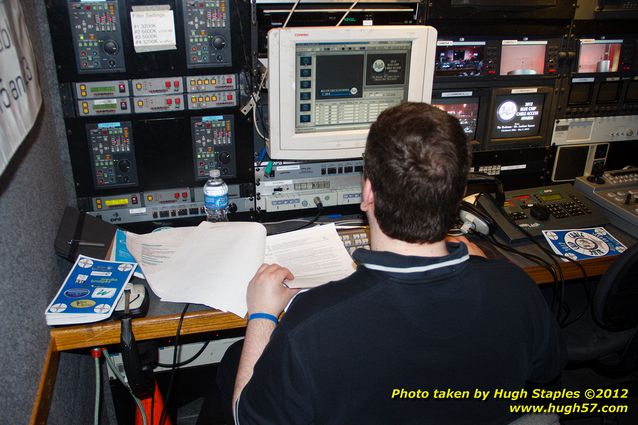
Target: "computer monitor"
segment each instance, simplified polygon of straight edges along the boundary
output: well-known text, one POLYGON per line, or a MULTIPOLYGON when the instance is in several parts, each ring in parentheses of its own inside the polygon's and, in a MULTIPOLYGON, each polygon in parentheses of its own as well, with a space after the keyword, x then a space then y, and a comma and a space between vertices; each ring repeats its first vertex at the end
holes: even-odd
POLYGON ((435 28, 423 26, 370 26, 356 27, 337 27, 281 28, 271 30, 268 35, 268 73, 269 139, 266 143, 269 155, 273 159, 309 160, 359 158, 363 152, 370 125, 383 110, 407 101, 416 102, 430 102, 431 96, 437 34, 435 28))
POLYGON ((500 75, 542 75, 544 72, 547 41, 535 41, 503 40, 501 51, 500 75))
POLYGON ((591 39, 580 39, 579 42, 578 66, 577 73, 602 73, 617 72, 619 66, 621 51, 623 40, 591 39))
POLYGON ((550 106, 551 87, 520 87, 516 88, 498 88, 493 90, 491 108, 491 120, 488 132, 488 146, 493 148, 502 145, 515 145, 523 147, 537 145, 542 143, 548 122, 548 110, 550 106))

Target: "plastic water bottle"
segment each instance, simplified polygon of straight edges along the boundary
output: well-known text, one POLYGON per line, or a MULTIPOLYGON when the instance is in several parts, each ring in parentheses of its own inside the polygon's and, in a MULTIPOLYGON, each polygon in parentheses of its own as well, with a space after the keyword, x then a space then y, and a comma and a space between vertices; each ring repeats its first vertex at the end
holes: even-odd
POLYGON ((204 205, 207 216, 207 220, 210 222, 215 222, 228 221, 227 215, 228 207, 228 187, 224 181, 220 177, 220 169, 212 169, 210 172, 210 178, 203 187, 204 195, 204 205))

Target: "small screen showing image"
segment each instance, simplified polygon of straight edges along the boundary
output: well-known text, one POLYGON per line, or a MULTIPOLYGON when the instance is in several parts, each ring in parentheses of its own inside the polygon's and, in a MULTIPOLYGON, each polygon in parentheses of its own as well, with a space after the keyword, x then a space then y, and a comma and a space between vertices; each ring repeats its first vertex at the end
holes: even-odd
POLYGON ((476 132, 479 108, 479 102, 477 98, 464 99, 438 99, 433 101, 433 105, 458 119, 465 133, 470 140, 474 139, 476 132))
POLYGON ((483 62, 485 43, 480 43, 458 42, 444 45, 438 45, 436 51, 435 76, 448 76, 463 77, 480 76, 483 68, 483 62))
POLYGON ((536 93, 530 94, 524 94, 518 94, 502 95, 496 96, 494 115, 492 122, 491 135, 492 139, 500 139, 537 136, 540 131, 543 104, 545 95, 536 93))
POLYGON ((615 42, 606 42, 599 40, 587 41, 581 40, 578 62, 578 73, 598 73, 617 72, 619 65, 622 40, 615 40, 615 42))
POLYGON ((544 73, 546 42, 539 42, 535 44, 524 44, 520 43, 514 44, 503 44, 501 52, 500 75, 541 75, 544 73))

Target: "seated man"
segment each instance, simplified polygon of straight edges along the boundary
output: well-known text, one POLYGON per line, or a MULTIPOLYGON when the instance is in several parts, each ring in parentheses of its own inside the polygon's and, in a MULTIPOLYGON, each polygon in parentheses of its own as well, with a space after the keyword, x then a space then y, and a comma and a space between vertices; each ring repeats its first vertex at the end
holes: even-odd
POLYGON ((311 290, 296 297, 279 325, 276 319, 297 291, 285 287, 285 281, 295 279, 288 270, 278 265, 263 265, 249 284, 247 296, 249 320, 235 384, 233 399, 236 423, 243 425, 258 424, 506 424, 517 418, 509 411, 510 400, 492 397, 494 390, 522 390, 528 381, 542 383, 552 380, 560 373, 558 328, 538 288, 522 270, 506 262, 469 255, 466 244, 445 242, 446 233, 455 220, 464 191, 470 162, 465 134, 456 119, 428 104, 406 103, 384 111, 370 129, 365 152, 364 177, 361 208, 369 220, 372 249, 354 251, 358 269, 347 278, 311 290), (476 390, 491 391, 486 399, 474 398, 476 390))

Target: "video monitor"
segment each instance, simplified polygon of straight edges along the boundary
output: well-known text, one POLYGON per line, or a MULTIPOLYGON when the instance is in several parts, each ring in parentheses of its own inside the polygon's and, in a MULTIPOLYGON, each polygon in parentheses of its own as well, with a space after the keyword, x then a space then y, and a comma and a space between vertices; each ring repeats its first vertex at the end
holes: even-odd
POLYGON ((347 26, 343 27, 281 28, 270 30, 268 37, 269 126, 270 134, 266 145, 271 159, 292 159, 303 160, 352 158, 362 156, 369 128, 383 110, 407 101, 429 102, 431 98, 436 32, 435 28, 423 26, 371 26, 359 27, 347 26))
POLYGON ((463 77, 480 76, 483 68, 483 63, 486 43, 478 41, 451 41, 437 40, 435 71, 435 76, 446 76, 463 77))
POLYGON ((638 102, 638 81, 631 81, 628 85, 625 96, 625 103, 631 103, 638 102))
POLYGON ((531 41, 503 40, 501 51, 500 75, 542 75, 544 71, 546 53, 547 41, 531 41))
POLYGON ((578 73, 604 73, 617 72, 619 66, 621 50, 623 40, 609 40, 581 39, 578 57, 578 73))
POLYGON ((546 110, 549 106, 549 100, 553 88, 547 87, 531 87, 529 88, 499 88, 493 90, 491 109, 491 122, 489 128, 489 142, 496 144, 535 142, 541 141, 547 125, 546 110))
POLYGON ((593 82, 574 82, 572 79, 568 101, 568 105, 577 105, 590 104, 592 95, 594 84, 593 86, 593 82))
POLYGON ((469 140, 475 139, 479 110, 479 98, 440 98, 432 101, 432 105, 444 111, 458 119, 463 129, 469 140))
POLYGON ((601 82, 596 99, 596 103, 617 103, 620 96, 621 84, 618 80, 613 82, 601 82))

